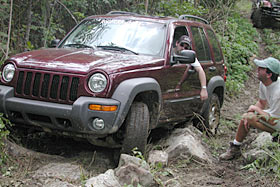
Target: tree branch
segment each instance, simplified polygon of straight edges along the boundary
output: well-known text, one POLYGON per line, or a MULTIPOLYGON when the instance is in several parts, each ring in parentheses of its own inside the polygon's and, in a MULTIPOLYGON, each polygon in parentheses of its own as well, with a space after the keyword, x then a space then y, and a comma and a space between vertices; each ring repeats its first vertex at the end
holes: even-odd
POLYGON ((61 2, 58 0, 55 1, 57 2, 66 9, 66 10, 70 15, 77 25, 77 23, 78 23, 76 19, 69 9, 61 2))

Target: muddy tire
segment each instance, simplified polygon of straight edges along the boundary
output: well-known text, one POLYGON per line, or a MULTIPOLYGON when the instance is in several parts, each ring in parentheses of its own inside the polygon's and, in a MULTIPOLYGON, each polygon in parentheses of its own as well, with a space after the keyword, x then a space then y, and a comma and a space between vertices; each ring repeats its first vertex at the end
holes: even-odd
POLYGON ((220 113, 221 111, 219 98, 218 98, 217 94, 213 93, 209 99, 209 103, 206 110, 202 115, 202 118, 196 119, 194 119, 193 123, 195 127, 204 132, 209 136, 211 135, 215 135, 219 126, 220 122, 220 113))
POLYGON ((264 28, 265 20, 265 16, 262 14, 261 9, 256 9, 252 14, 252 16, 253 26, 257 28, 264 28))
POLYGON ((133 149, 137 146, 139 152, 140 150, 144 156, 145 150, 149 133, 149 112, 148 108, 146 104, 141 102, 134 102, 131 107, 127 117, 125 121, 125 131, 124 138, 122 146, 121 153, 131 154, 133 149))

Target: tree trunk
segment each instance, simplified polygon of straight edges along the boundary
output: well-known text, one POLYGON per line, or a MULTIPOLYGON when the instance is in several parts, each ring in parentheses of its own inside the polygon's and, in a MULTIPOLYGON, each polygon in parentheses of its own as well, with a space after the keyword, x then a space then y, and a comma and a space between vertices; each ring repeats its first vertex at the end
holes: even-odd
POLYGON ((199 0, 194 0, 194 7, 198 7, 199 3, 199 0))
POLYGON ((145 5, 145 12, 147 15, 148 11, 149 0, 146 0, 145 5))
POLYGON ((10 34, 11 36, 11 30, 12 18, 13 4, 13 0, 11 0, 10 11, 9 25, 8 34, 7 47, 6 56, 6 60, 8 58, 9 50, 10 36, 11 38, 10 34))
POLYGON ((29 49, 26 47, 27 45, 28 40, 29 42, 30 30, 32 19, 31 20, 32 11, 32 0, 28 0, 28 4, 27 17, 27 24, 25 37, 24 41, 25 47, 25 51, 26 51, 29 49))

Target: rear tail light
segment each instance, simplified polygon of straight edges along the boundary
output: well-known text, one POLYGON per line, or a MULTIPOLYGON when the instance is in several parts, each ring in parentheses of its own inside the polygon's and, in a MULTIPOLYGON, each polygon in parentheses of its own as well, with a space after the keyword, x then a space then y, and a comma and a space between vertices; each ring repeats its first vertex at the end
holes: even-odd
POLYGON ((225 64, 224 66, 224 80, 225 82, 227 78, 226 74, 227 76, 227 68, 225 64))

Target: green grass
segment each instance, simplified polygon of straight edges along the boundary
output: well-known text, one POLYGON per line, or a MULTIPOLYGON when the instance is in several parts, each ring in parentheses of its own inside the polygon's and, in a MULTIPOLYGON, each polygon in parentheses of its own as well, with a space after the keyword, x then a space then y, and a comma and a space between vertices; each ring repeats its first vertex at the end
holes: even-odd
POLYGON ((236 9, 240 10, 242 12, 249 14, 251 13, 252 1, 250 0, 239 0, 236 4, 236 9))

